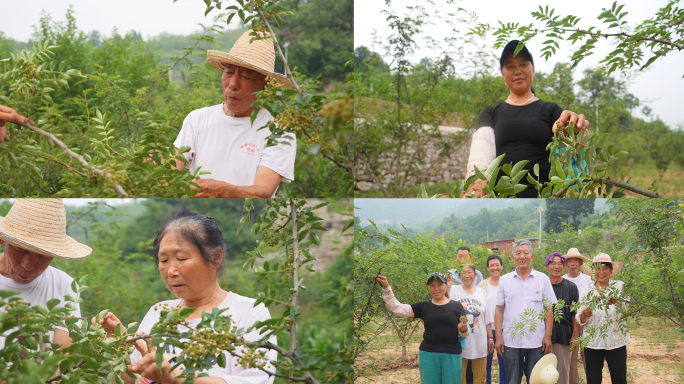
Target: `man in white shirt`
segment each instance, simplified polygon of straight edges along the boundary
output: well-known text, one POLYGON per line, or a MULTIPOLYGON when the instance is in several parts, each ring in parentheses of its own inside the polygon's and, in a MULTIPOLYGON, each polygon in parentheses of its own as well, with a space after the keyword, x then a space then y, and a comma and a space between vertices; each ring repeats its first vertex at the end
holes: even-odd
MULTIPOLYGON (((71 288, 73 279, 63 272, 49 265, 54 257, 73 259, 86 257, 92 253, 92 248, 77 242, 66 234, 66 213, 61 199, 17 199, 6 217, 0 217, 0 243, 4 248, 4 252, 0 254, 0 290, 12 290, 20 292, 19 297, 30 304, 47 307, 47 302, 52 299, 62 300, 58 306, 65 306, 64 295, 78 296, 71 288)), ((56 327, 54 334, 50 331, 50 340, 64 348, 70 346, 71 342, 67 330, 62 327, 56 327)), ((80 306, 75 302, 71 316, 80 317, 80 306)), ((4 347, 5 338, 0 336, 0 348, 4 347)))
POLYGON ((269 78, 283 88, 292 88, 292 83, 284 76, 274 72, 275 56, 273 41, 269 39, 251 41, 250 30, 243 34, 228 53, 211 50, 207 52, 208 61, 221 72, 224 103, 196 110, 188 115, 174 144, 177 152, 181 147, 190 147, 189 151, 184 153, 187 163, 176 160, 177 169, 189 169, 192 173, 198 168, 210 172, 195 181, 204 189, 193 197, 230 197, 241 198, 254 197, 269 198, 274 196, 280 182, 290 182, 294 180, 294 165, 297 146, 295 136, 291 134, 284 135, 272 146, 267 146, 267 138, 272 134, 268 128, 260 129, 274 119, 270 113, 261 107, 253 123, 250 118, 256 107, 251 105, 257 100, 255 93, 264 90, 269 78))
MULTIPOLYGON (((581 255, 577 248, 570 248, 564 256, 567 259, 566 266, 570 272, 562 277, 576 284, 580 293, 582 289, 591 283, 591 277, 581 272, 581 268, 584 261, 590 261, 587 257, 581 255)), ((579 377, 577 364, 578 360, 578 348, 575 348, 572 353, 571 358, 570 373, 569 384, 579 384, 579 377)), ((581 351, 581 358, 583 362, 583 366, 586 366, 584 351, 581 351)), ((584 327, 579 325, 578 336, 582 336, 584 327)))

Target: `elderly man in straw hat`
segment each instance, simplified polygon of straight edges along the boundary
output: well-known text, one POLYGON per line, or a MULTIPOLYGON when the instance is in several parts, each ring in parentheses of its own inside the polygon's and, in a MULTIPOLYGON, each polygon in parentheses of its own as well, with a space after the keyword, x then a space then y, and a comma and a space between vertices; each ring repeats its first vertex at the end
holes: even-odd
MULTIPOLYGON (((69 259, 80 259, 93 253, 91 248, 77 242, 66 234, 66 213, 61 199, 18 199, 5 217, 0 217, 0 243, 4 248, 4 253, 0 254, 0 289, 19 291, 21 299, 33 305, 47 306, 48 301, 55 298, 62 300, 61 306, 64 306, 64 296, 68 294, 77 297, 71 288, 73 279, 64 272, 50 266, 54 257, 69 259)), ((71 341, 65 328, 57 327, 54 333, 50 332, 51 341, 64 347, 71 345, 71 341)), ((80 317, 80 308, 77 302, 71 316, 80 317)), ((0 347, 4 347, 5 339, 3 336, 0 340, 0 347)))
MULTIPOLYGON (((583 262, 590 260, 578 251, 578 248, 570 248, 564 256, 566 259, 566 267, 568 268, 569 272, 563 276, 563 278, 572 282, 577 286, 579 293, 592 282, 591 277, 581 272, 583 262)), ((579 384, 579 376, 577 364, 578 362, 578 354, 580 355, 586 372, 586 363, 584 351, 578 352, 579 348, 575 348, 572 353, 571 358, 570 373, 569 384, 579 384)), ((580 325, 578 331, 578 337, 582 336, 584 327, 580 325)))
POLYGON ((274 72, 275 60, 275 50, 271 39, 256 40, 250 43, 251 31, 247 31, 237 41, 228 53, 212 50, 207 51, 207 59, 222 75, 224 103, 192 111, 186 118, 174 144, 177 150, 185 145, 191 148, 185 155, 187 163, 176 161, 177 168, 183 169, 187 166, 192 173, 198 168, 211 173, 195 181, 204 189, 196 197, 261 197, 266 198, 274 196, 280 182, 290 182, 294 180, 294 164, 297 145, 294 135, 289 134, 274 146, 267 147, 267 137, 272 133, 267 129, 258 129, 274 119, 269 112, 261 107, 252 125, 250 117, 255 108, 252 104, 256 99, 255 92, 264 90, 268 78, 285 88, 292 88, 292 83, 284 76, 274 72))

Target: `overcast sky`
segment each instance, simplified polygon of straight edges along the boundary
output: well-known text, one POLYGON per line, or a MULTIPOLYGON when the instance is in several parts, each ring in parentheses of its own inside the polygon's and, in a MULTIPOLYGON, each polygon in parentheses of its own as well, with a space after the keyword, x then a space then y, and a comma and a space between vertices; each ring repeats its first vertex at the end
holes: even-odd
MULTIPOLYGON (((0 8, 4 16, 0 28, 6 36, 22 42, 28 41, 39 22, 43 10, 52 16, 54 21, 64 21, 68 6, 73 4, 77 27, 87 33, 95 29, 106 35, 110 36, 114 27, 118 27, 119 33, 124 34, 132 30, 140 32, 144 39, 165 32, 173 34, 190 34, 202 29, 196 24, 201 23, 209 25, 217 11, 213 11, 205 18, 204 13, 206 6, 202 0, 177 0, 175 4, 172 0, 117 0, 113 1, 95 0, 34 0, 28 1, 0 0, 0 8)), ((235 25, 238 17, 231 22, 235 25)))
MULTIPOLYGON (((649 69, 638 74, 629 84, 629 91, 654 110, 653 114, 658 116, 674 129, 680 123, 684 129, 684 78, 684 52, 671 52, 666 58, 654 62, 649 69)), ((498 20, 505 23, 516 22, 529 25, 533 20, 530 12, 537 11, 539 5, 555 8, 557 14, 564 16, 571 14, 581 18, 578 26, 584 28, 601 25, 596 17, 602 12, 600 8, 610 8, 614 0, 580 0, 560 2, 543 1, 509 0, 465 0, 457 3, 467 11, 476 13, 479 22, 488 23, 492 26, 498 26, 498 20)), ((386 16, 380 12, 386 8, 384 0, 355 0, 355 47, 364 46, 381 53, 381 47, 373 43, 372 33, 376 32, 383 42, 392 32, 385 20, 386 16)), ((547 62, 539 56, 545 37, 540 36, 533 39, 528 46, 535 60, 536 71, 551 72, 556 62, 567 62, 579 45, 573 46, 569 43, 561 44, 560 50, 547 62)), ((619 4, 626 4, 622 11, 629 12, 625 19, 629 25, 634 26, 655 14, 657 10, 667 4, 666 0, 637 1, 633 0, 622 0, 619 4)), ((603 40, 597 43, 594 55, 584 58, 575 71, 576 80, 580 79, 585 68, 592 68, 611 51, 609 43, 603 40)), ((435 25, 429 25, 424 28, 424 34, 437 38, 444 38, 448 27, 443 21, 435 20, 435 25)), ((400 16, 405 13, 405 6, 417 4, 412 0, 393 0, 392 9, 400 16)), ((419 49, 411 60, 416 62, 425 57, 436 57, 438 52, 419 49)), ((456 11, 456 6, 447 6, 444 1, 436 0, 441 15, 456 11)), ((490 36, 481 42, 491 47, 496 40, 490 36)), ((463 34, 476 24, 459 26, 463 34)), ((643 117, 640 111, 635 110, 633 114, 643 117)), ((438 14, 433 10, 428 8, 431 14, 438 14)), ((612 76, 621 76, 618 72, 612 76)), ((422 41, 420 37, 416 41, 422 41)))

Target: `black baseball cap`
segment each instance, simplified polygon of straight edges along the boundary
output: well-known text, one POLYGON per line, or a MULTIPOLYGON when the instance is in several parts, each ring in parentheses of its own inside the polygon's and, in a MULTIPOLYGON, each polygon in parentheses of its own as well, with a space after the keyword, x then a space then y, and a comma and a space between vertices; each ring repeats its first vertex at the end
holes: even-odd
MULTIPOLYGON (((520 40, 513 40, 509 42, 504 48, 500 58, 500 67, 502 70, 505 60, 509 55, 514 54, 516 48, 520 40)), ((523 47, 517 55, 522 55, 528 59, 532 64, 534 64, 532 56, 526 46, 523 47)))
POLYGON ((444 273, 440 272, 434 272, 429 275, 427 280, 427 284, 429 284, 432 280, 437 279, 443 283, 447 284, 447 277, 444 273))

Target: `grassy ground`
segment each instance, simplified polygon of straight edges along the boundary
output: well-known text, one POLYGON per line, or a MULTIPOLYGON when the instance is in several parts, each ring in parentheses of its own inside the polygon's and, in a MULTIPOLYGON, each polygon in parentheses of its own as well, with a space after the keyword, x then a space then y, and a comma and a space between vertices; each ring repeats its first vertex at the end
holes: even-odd
MULTIPOLYGON (((628 384, 645 384, 684 383, 684 332, 675 329, 670 323, 657 318, 648 318, 641 321, 642 325, 638 326, 632 322, 628 322, 628 330, 632 342, 627 349, 628 384)), ((375 340, 370 350, 362 358, 355 360, 356 369, 366 367, 370 364, 375 364, 379 373, 366 377, 357 378, 356 383, 397 384, 420 383, 420 376, 418 366, 418 349, 422 336, 422 331, 413 337, 408 352, 409 362, 401 362, 401 356, 402 350, 395 337, 389 334, 382 335, 375 340)), ((498 383, 498 363, 494 360, 492 366, 492 383, 498 383)), ((581 384, 587 384, 581 361, 578 368, 581 384)), ((611 383, 608 369, 606 364, 603 373, 603 383, 607 384, 611 383)))
MULTIPOLYGON (((662 181, 658 181, 658 191, 664 197, 684 197, 684 169, 672 163, 663 176, 662 181)), ((634 185, 643 189, 648 189, 654 180, 658 180, 658 172, 653 162, 647 162, 633 167, 628 173, 631 177, 630 184, 634 185)), ((449 195, 454 193, 454 189, 459 185, 459 182, 452 182, 448 183, 439 183, 432 185, 416 186, 405 197, 410 198, 421 197, 423 186, 429 197, 433 196, 437 194, 442 194, 442 197, 449 197, 449 195)), ((382 191, 378 189, 373 189, 368 191, 355 191, 355 198, 384 198, 386 197, 382 191)), ((643 197, 640 195, 629 192, 628 197, 643 197)), ((410 188, 405 188, 400 191, 398 198, 410 188)))
MULTIPOLYGON (((684 169, 672 163, 665 173, 661 181, 658 181, 658 190, 661 195, 665 197, 680 197, 684 196, 684 169)), ((647 162, 633 167, 628 174, 631 176, 630 184, 646 189, 650 186, 653 181, 658 179, 658 172, 653 162, 647 162)), ((629 197, 637 197, 641 195, 629 193, 629 197)))

